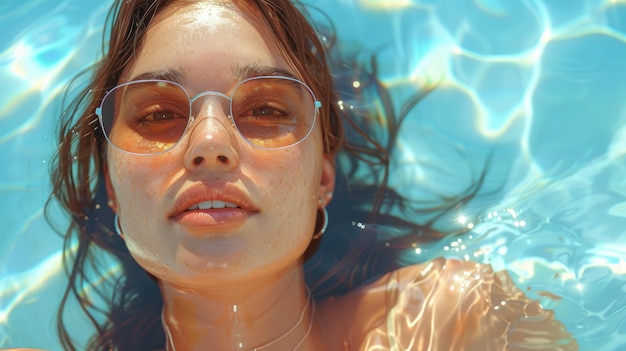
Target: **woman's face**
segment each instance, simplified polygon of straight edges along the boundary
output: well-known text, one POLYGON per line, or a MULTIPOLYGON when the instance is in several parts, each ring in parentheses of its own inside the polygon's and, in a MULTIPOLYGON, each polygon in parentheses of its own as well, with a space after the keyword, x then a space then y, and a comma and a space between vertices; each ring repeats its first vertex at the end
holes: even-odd
MULTIPOLYGON (((160 279, 177 285, 193 287, 224 286, 276 274, 297 262, 310 243, 319 199, 325 206, 334 185, 334 169, 331 161, 323 155, 320 122, 302 143, 284 149, 268 150, 254 147, 241 137, 227 118, 229 111, 227 100, 213 96, 198 99, 193 106, 196 119, 176 146, 163 154, 144 156, 127 154, 109 146, 106 177, 109 195, 118 214, 125 241, 134 258, 148 271, 160 279), (238 207, 199 209, 196 205, 205 205, 212 200, 234 204, 238 207)), ((216 91, 228 95, 241 79, 242 72, 253 72, 257 69, 284 70, 298 77, 272 42, 268 34, 238 8, 222 2, 213 1, 181 5, 174 4, 160 13, 147 31, 143 43, 121 77, 120 82, 136 80, 140 76, 158 76, 166 72, 177 80, 193 96, 204 91, 216 91)))

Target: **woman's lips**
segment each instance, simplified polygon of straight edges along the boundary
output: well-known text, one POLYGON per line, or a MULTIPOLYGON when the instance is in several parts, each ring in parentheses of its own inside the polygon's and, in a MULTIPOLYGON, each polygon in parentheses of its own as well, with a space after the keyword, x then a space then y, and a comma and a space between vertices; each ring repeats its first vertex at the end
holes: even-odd
POLYGON ((175 222, 181 225, 207 234, 213 231, 237 228, 242 225, 251 216, 259 212, 257 208, 252 203, 247 193, 228 183, 224 184, 204 184, 200 183, 188 189, 178 196, 169 218, 175 222))
POLYGON ((241 226, 250 217, 251 213, 240 208, 236 207, 223 207, 225 208, 190 209, 183 212, 172 218, 176 222, 181 225, 192 228, 216 230, 221 229, 232 229, 241 226))

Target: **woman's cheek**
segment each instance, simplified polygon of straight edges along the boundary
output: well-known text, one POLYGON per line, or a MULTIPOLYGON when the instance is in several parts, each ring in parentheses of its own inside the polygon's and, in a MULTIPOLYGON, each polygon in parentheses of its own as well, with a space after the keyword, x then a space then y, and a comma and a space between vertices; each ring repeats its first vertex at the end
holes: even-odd
POLYGON ((158 192, 155 188, 160 172, 151 171, 152 167, 133 159, 128 158, 137 156, 123 156, 114 157, 110 166, 113 187, 117 201, 117 208, 125 238, 132 240, 137 239, 145 232, 149 232, 158 213, 155 207, 162 202, 158 198, 158 192))
MULTIPOLYGON (((154 175, 158 175, 158 172, 149 171, 150 167, 144 163, 129 159, 130 157, 137 158, 137 156, 123 156, 114 157, 110 166, 110 170, 113 172, 112 177, 114 187, 118 198, 125 198, 125 202, 131 201, 136 198, 136 195, 143 193, 146 186, 154 180, 154 175)), ((119 204, 122 206, 125 204, 121 203, 119 204)))

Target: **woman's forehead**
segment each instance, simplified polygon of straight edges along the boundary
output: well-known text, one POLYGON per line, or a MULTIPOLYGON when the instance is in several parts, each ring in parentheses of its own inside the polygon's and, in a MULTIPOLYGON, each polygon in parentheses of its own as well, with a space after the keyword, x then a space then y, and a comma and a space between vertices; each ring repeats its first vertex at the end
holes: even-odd
POLYGON ((231 37, 256 35, 267 45, 273 45, 275 38, 265 22, 261 19, 263 15, 257 12, 259 11, 243 1, 226 1, 207 0, 203 1, 176 1, 161 10, 149 25, 146 37, 153 40, 169 40, 174 34, 177 41, 198 40, 197 44, 202 45, 201 40, 222 35, 225 39, 221 44, 228 45, 236 45, 237 41, 229 41, 231 37))
POLYGON ((129 81, 134 76, 146 72, 167 69, 175 69, 187 76, 191 74, 204 75, 206 79, 215 78, 216 71, 224 78, 228 78, 239 67, 252 64, 272 66, 291 71, 282 53, 277 48, 269 33, 231 2, 217 1, 207 1, 195 2, 179 1, 161 11, 150 25, 133 61, 127 66, 120 81, 129 81))
POLYGON ((228 1, 176 1, 160 11, 150 25, 150 27, 157 26, 164 21, 170 25, 179 26, 198 26, 202 25, 202 31, 218 30, 225 26, 233 26, 237 19, 245 19, 246 22, 250 22, 250 16, 245 16, 244 12, 232 2, 228 1))

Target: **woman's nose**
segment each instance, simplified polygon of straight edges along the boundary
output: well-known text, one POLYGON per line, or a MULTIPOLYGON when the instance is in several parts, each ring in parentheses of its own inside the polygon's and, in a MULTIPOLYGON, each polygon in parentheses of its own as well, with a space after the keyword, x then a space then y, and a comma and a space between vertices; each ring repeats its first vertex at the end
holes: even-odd
POLYGON ((189 142, 185 156, 185 166, 189 169, 204 169, 216 171, 222 171, 232 169, 238 164, 239 160, 238 154, 235 147, 236 139, 235 130, 231 124, 231 120, 227 117, 228 109, 228 104, 218 97, 214 96, 213 97, 196 102, 197 108, 194 112, 196 117, 192 124, 189 134, 189 142))

